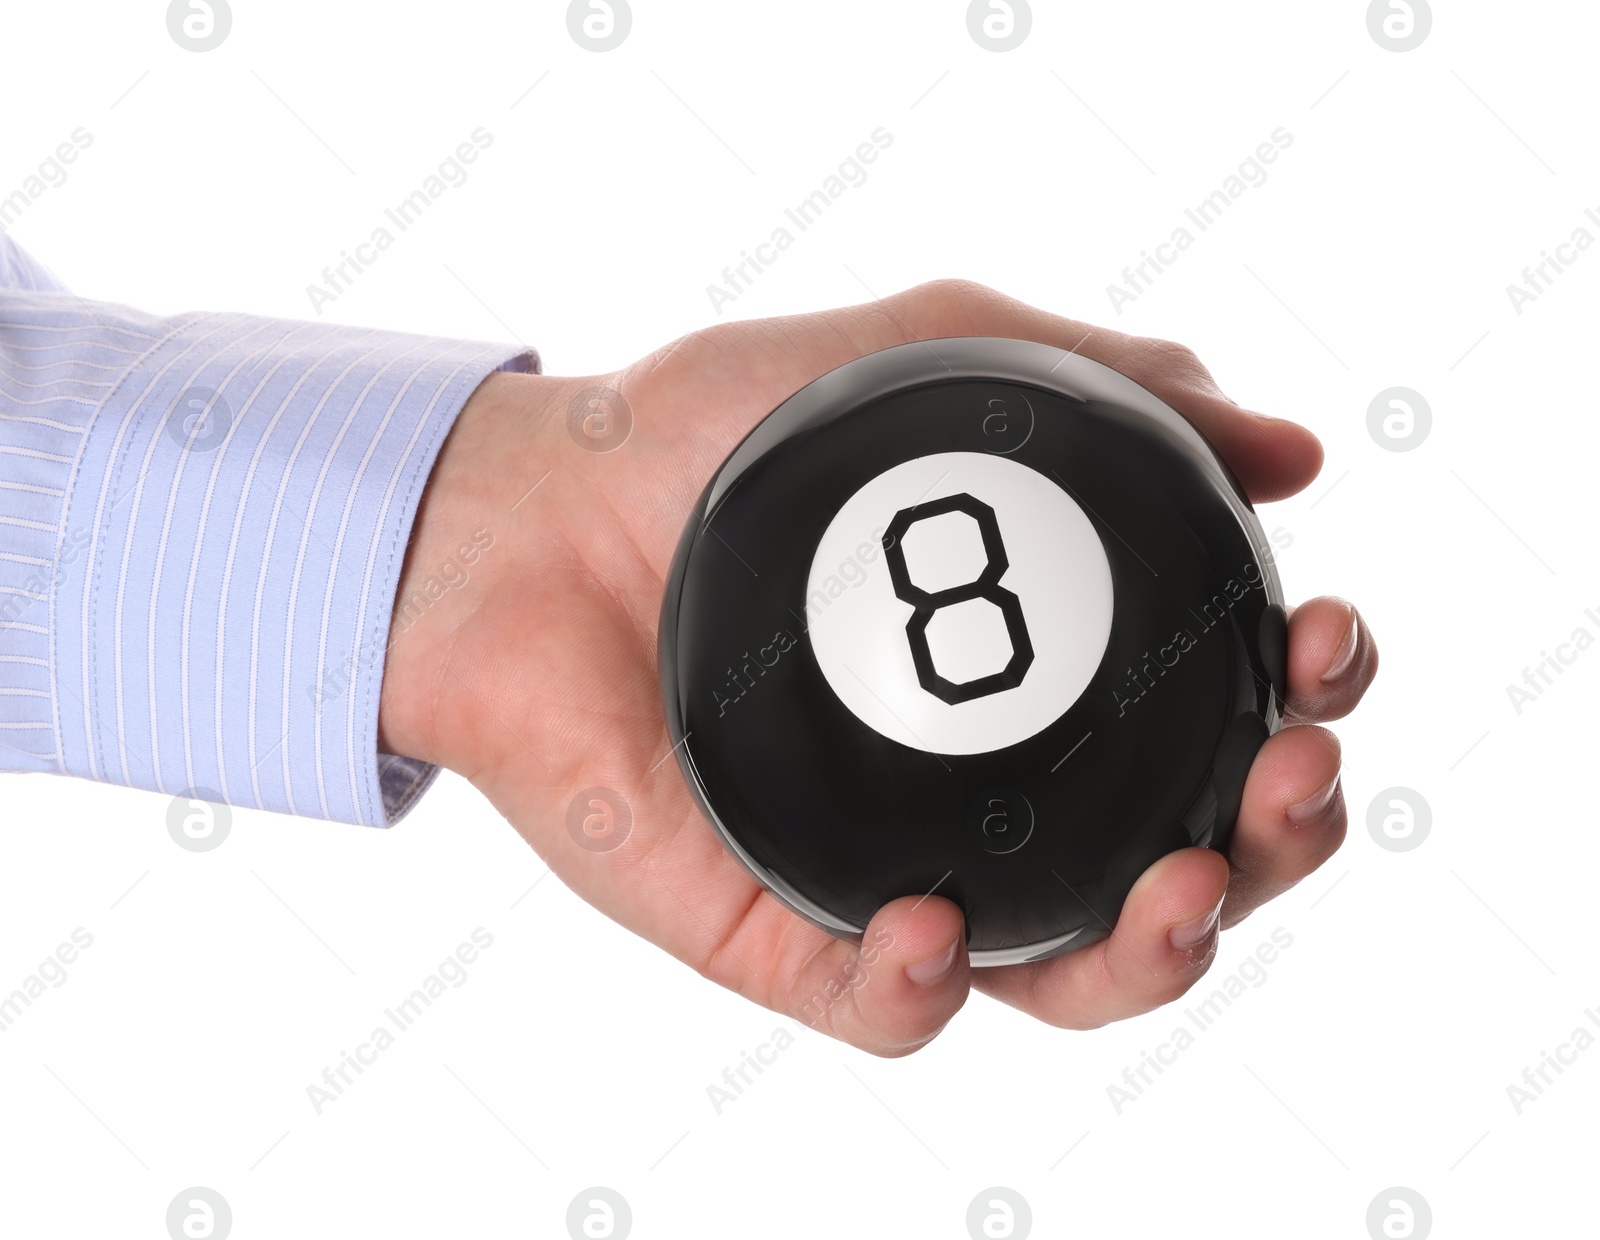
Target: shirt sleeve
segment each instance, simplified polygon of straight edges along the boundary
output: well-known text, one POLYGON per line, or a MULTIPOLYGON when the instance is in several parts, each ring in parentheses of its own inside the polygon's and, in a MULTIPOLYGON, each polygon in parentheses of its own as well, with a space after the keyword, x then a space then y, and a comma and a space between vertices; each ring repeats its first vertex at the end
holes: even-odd
POLYGON ((421 493, 448 428, 480 381, 496 369, 538 372, 538 355, 524 348, 224 313, 155 317, 123 306, 80 299, 0 232, 0 770, 59 772, 162 792, 360 824, 389 825, 402 816, 437 773, 431 766, 377 749, 378 704, 394 596, 421 493))

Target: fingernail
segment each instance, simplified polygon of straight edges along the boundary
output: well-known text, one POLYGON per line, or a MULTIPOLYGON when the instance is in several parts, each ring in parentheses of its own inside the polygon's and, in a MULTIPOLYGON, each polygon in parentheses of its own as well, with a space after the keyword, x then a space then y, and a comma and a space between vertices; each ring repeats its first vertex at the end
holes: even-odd
POLYGON ((1172 927, 1169 932, 1169 942, 1174 949, 1183 952, 1190 952, 1207 940, 1217 925, 1223 900, 1219 900, 1216 906, 1203 915, 1192 920, 1172 927))
POLYGON ((1352 609, 1350 626, 1342 644, 1336 653, 1330 666, 1320 679, 1324 683, 1330 683, 1339 679, 1347 673, 1354 661, 1359 645, 1359 618, 1352 609))
POLYGON ((942 953, 934 957, 907 965, 905 969, 906 976, 914 983, 923 986, 932 986, 947 978, 954 966, 958 945, 958 941, 952 941, 948 948, 942 953))
POLYGON ((1325 814, 1333 802, 1338 790, 1339 781, 1337 775, 1309 798, 1287 808, 1286 815, 1297 825, 1306 825, 1319 819, 1325 814))

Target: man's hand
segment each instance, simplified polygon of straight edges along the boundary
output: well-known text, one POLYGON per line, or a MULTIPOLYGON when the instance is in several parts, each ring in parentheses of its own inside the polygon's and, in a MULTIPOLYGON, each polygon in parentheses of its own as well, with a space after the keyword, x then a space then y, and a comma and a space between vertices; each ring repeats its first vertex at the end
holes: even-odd
POLYGON ((1135 884, 1112 936, 1091 947, 1035 964, 970 971, 959 908, 939 897, 897 899, 878 912, 860 946, 837 940, 794 915, 755 882, 700 815, 669 751, 657 673, 657 622, 666 574, 684 522, 710 474, 753 425, 804 384, 861 355, 913 340, 965 335, 1021 338, 1072 350, 1127 374, 1187 417, 1224 457, 1256 503, 1301 491, 1321 468, 1321 446, 1307 429, 1234 406, 1189 349, 1056 318, 976 284, 942 280, 872 304, 801 316, 721 325, 692 334, 613 375, 583 379, 494 374, 475 392, 446 442, 423 502, 398 596, 405 600, 475 540, 492 542, 461 587, 447 590, 422 613, 397 613, 384 682, 379 731, 386 750, 444 765, 471 778, 569 886, 597 908, 724 986, 878 1055, 904 1055, 936 1037, 975 986, 1056 1026, 1084 1029, 1141 1013, 1181 996, 1209 967, 1220 932, 1316 869, 1339 847, 1346 830, 1338 740, 1317 723, 1342 717, 1357 704, 1378 668, 1377 648, 1353 607, 1337 598, 1316 598, 1292 611, 1289 630, 1289 726, 1266 742, 1250 772, 1229 855, 1191 848, 1160 859, 1135 884), (620 391, 634 414, 631 438, 612 453, 586 451, 567 431, 567 409, 574 396, 596 385, 620 391), (587 851, 567 829, 569 805, 582 789, 616 789, 631 807, 632 833, 615 851, 587 851))

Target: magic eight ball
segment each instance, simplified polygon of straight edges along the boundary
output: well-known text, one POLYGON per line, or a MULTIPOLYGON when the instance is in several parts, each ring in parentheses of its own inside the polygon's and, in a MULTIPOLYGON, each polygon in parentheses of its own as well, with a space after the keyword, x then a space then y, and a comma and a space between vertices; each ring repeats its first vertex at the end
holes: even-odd
POLYGON ((841 938, 859 937, 878 907, 898 897, 934 892, 962 907, 974 965, 1014 964, 1082 947, 1108 934, 1135 879, 1161 855, 1188 846, 1226 847, 1252 759, 1281 721, 1286 655, 1285 611, 1270 548, 1248 500, 1223 462, 1185 418, 1121 373, 1055 347, 1007 339, 961 337, 906 344, 860 358, 807 385, 760 422, 714 474, 687 524, 670 572, 660 626, 660 665, 672 750, 707 819, 758 881, 797 913, 841 938))

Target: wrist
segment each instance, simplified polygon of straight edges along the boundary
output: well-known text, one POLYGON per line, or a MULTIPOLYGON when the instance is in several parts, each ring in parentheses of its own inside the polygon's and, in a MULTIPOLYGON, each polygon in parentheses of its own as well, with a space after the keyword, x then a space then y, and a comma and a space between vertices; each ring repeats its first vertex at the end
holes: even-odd
POLYGON ((498 371, 486 377, 465 404, 445 440, 418 505, 391 615, 379 712, 379 744, 381 751, 460 768, 448 726, 451 704, 467 689, 449 661, 457 636, 500 584, 513 574, 521 551, 516 531, 537 529, 542 502, 540 476, 553 466, 563 395, 571 380, 498 371))

